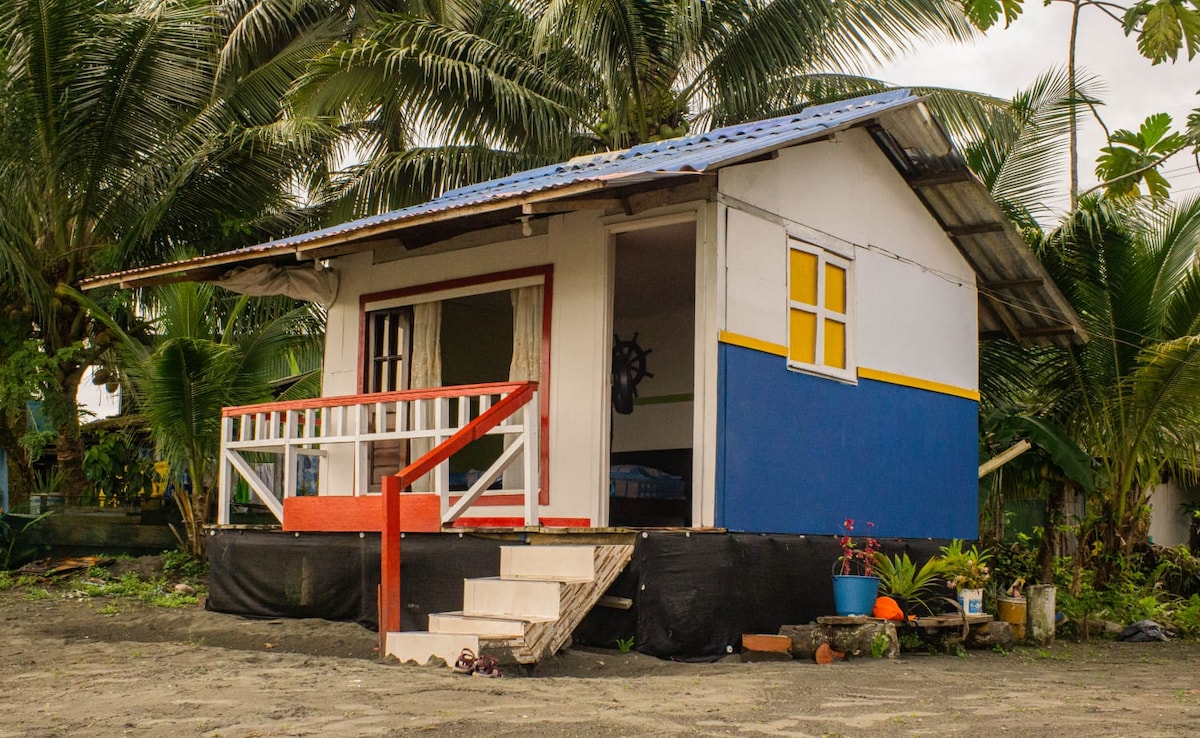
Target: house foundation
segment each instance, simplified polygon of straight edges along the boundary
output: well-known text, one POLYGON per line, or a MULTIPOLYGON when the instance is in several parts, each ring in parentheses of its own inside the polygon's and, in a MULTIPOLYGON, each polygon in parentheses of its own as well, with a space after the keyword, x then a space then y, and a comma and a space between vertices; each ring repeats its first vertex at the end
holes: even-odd
MULTIPOLYGON (((613 648, 617 641, 632 638, 635 650, 661 658, 703 661, 740 650, 743 633, 776 633, 782 625, 807 623, 834 611, 830 572, 840 551, 836 537, 687 530, 573 529, 561 532, 530 530, 405 534, 401 544, 401 630, 427 630, 431 614, 462 609, 464 579, 500 575, 500 546, 594 543, 635 545, 632 560, 606 593, 610 602, 632 603, 628 608, 598 606, 576 627, 571 639, 577 644, 613 648)), ((298 533, 267 529, 220 528, 210 531, 209 556, 211 569, 209 608, 220 612, 261 617, 309 617, 354 621, 377 628, 380 538, 378 533, 298 533)), ((885 554, 906 553, 916 561, 935 554, 946 539, 883 540, 885 554)))

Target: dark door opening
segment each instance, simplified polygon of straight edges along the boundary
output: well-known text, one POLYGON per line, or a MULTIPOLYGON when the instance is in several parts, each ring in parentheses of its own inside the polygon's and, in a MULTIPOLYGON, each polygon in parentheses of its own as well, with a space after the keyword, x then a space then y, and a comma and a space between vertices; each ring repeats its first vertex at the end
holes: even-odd
MULTIPOLYGON (((614 397, 610 448, 609 525, 641 527, 691 526, 694 422, 696 238, 695 224, 689 222, 622 233, 616 237, 613 315, 614 341, 634 341, 645 354, 645 374, 633 389, 635 397, 614 397)), ((624 361, 614 356, 614 393, 622 393, 631 382, 620 374, 624 361)))

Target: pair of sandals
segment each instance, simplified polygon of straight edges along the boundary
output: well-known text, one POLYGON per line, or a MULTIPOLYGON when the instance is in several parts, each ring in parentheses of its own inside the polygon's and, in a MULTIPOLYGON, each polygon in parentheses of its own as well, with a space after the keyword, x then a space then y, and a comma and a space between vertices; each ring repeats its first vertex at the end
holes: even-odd
POLYGON ((494 658, 483 654, 477 655, 469 648, 464 648, 452 668, 455 673, 468 674, 474 676, 490 678, 497 678, 502 676, 502 671, 499 667, 498 661, 494 658))

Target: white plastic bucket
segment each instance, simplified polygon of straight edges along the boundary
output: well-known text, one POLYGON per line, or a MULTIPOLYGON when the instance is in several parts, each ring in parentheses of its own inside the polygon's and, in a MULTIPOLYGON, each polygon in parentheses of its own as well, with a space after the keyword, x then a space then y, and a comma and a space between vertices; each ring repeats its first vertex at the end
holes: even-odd
POLYGON ((957 592, 957 600, 964 613, 970 615, 983 614, 983 589, 959 589, 957 592))

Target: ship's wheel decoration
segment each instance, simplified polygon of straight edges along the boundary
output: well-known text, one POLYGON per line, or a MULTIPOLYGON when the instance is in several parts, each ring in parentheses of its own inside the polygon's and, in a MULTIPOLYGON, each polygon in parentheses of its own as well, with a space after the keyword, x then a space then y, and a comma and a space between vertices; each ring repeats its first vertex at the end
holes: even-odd
POLYGON ((618 413, 627 415, 633 412, 634 400, 637 396, 637 386, 643 378, 655 376, 646 369, 646 357, 653 349, 643 349, 638 343, 638 334, 635 332, 630 340, 621 340, 618 334, 614 334, 612 361, 612 399, 613 409, 618 413))

